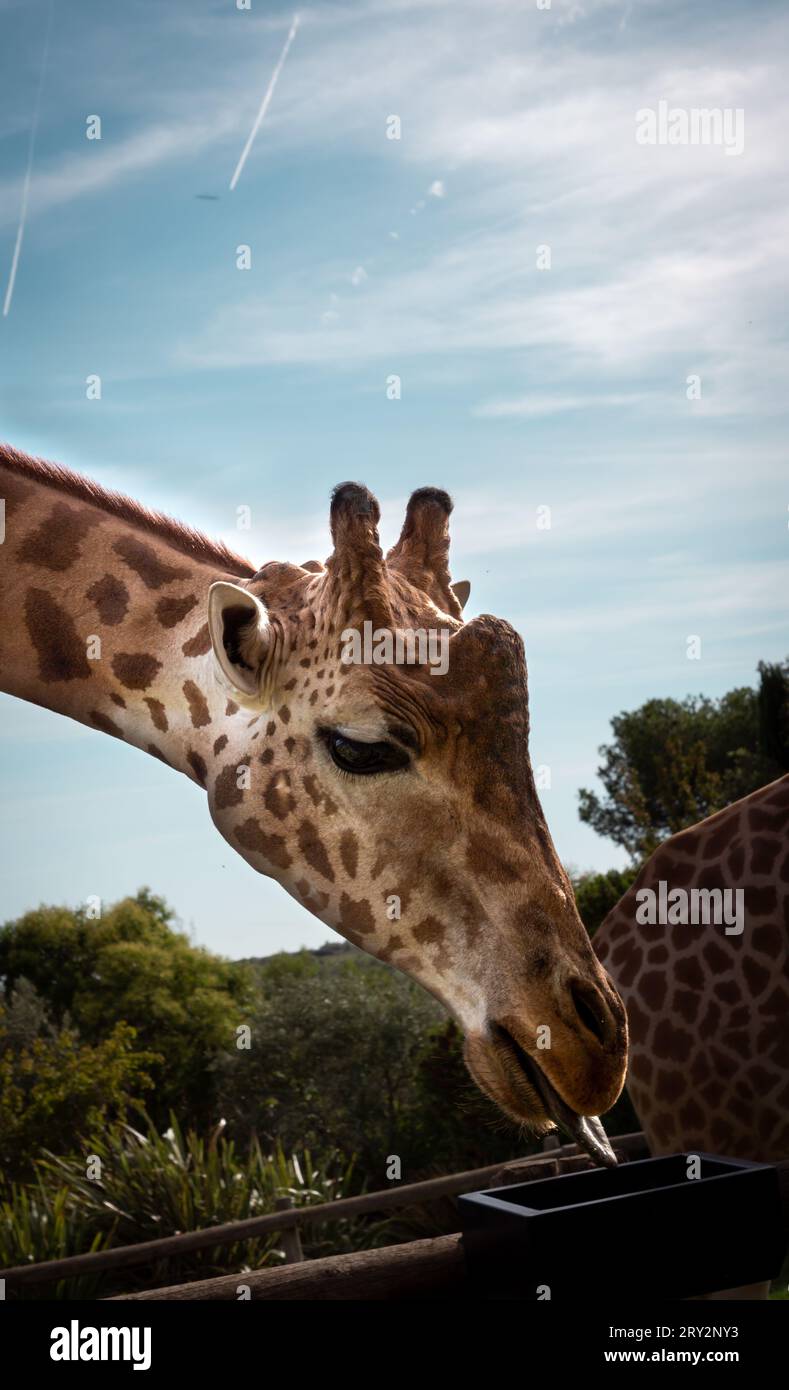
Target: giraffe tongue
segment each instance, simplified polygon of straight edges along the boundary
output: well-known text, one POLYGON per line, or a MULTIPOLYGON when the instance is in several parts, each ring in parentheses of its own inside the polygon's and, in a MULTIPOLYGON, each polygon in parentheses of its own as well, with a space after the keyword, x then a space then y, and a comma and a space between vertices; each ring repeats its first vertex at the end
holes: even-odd
POLYGON ((616 1167, 618 1161, 599 1118, 594 1116, 585 1117, 569 1112, 570 1119, 566 1125, 558 1120, 580 1147, 584 1148, 597 1164, 604 1167, 616 1167))
POLYGON ((582 1116, 571 1110, 552 1085, 539 1066, 535 1064, 533 1068, 536 1084, 547 1110, 559 1128, 565 1132, 601 1166, 612 1167, 617 1165, 617 1158, 608 1140, 600 1119, 594 1116, 582 1116))

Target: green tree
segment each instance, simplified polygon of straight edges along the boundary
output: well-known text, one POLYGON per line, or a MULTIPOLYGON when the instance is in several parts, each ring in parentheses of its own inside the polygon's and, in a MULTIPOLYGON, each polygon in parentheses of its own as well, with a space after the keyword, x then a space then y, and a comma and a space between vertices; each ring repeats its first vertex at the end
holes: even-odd
POLYGON ((196 1121, 206 1119, 211 1113, 210 1067, 215 1056, 234 1036, 252 996, 249 970, 195 947, 172 925, 172 914, 163 901, 144 889, 134 898, 126 898, 107 909, 99 919, 91 920, 83 909, 41 907, 0 928, 0 974, 12 999, 22 977, 28 979, 47 1006, 57 1028, 69 1026, 84 1044, 100 1045, 120 1022, 133 1028, 139 1050, 157 1052, 159 1060, 151 1066, 157 1092, 150 1106, 155 1118, 165 1118, 171 1106, 196 1121))
POLYGON ((599 749, 604 761, 597 771, 606 793, 604 799, 586 788, 579 792, 579 818, 628 851, 635 861, 649 855, 663 838, 691 825, 789 771, 789 663, 759 665, 760 688, 740 687, 715 700, 702 696, 683 699, 651 699, 637 709, 612 718, 613 742, 599 749))
POLYGON ((123 1117, 130 1106, 139 1106, 142 1092, 152 1087, 149 1069, 157 1060, 154 1055, 137 1050, 134 1029, 118 1021, 99 1043, 82 1042, 72 1028, 54 1025, 43 1002, 28 981, 20 980, 12 1000, 0 1002, 0 1170, 6 1179, 29 1176, 33 1163, 44 1147, 71 1153, 79 1141, 103 1129, 108 1120, 123 1117))

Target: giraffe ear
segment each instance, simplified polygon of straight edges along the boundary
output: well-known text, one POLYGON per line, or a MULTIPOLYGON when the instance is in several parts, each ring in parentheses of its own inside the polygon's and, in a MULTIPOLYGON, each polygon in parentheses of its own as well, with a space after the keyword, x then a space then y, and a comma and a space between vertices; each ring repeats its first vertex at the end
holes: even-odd
POLYGON ((247 698, 259 695, 264 666, 271 647, 271 627, 265 605, 246 589, 226 581, 217 581, 210 586, 208 602, 208 623, 211 640, 216 660, 223 676, 235 692, 247 698))

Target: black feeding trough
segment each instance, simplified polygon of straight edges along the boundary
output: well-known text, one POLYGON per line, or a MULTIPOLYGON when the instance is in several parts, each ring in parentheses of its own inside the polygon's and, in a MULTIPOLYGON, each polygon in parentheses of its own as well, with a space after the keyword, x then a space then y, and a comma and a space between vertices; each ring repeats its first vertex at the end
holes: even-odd
POLYGON ((458 1197, 468 1274, 476 1296, 494 1298, 587 1300, 636 1297, 677 1299, 768 1280, 778 1274, 786 1245, 778 1173, 771 1165, 699 1154, 678 1154, 517 1184, 458 1197))

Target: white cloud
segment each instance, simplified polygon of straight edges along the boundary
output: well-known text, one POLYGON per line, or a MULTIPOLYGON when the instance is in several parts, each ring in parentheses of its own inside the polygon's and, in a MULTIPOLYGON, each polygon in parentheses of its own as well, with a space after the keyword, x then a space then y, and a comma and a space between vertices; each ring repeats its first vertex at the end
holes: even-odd
MULTIPOLYGON (((379 265, 380 231, 366 244, 363 226, 329 260, 319 245, 277 268, 260 300, 252 294, 219 307, 161 349, 171 367, 218 369, 281 363, 329 367, 474 354, 492 362, 538 351, 541 387, 534 395, 507 386, 466 403, 480 417, 544 415, 591 405, 671 397, 693 370, 705 380, 698 416, 774 411, 784 365, 779 305, 789 286, 785 249, 789 223, 781 198, 787 160, 778 134, 789 116, 787 87, 773 59, 788 34, 786 16, 768 11, 755 26, 747 13, 732 12, 713 31, 702 14, 651 0, 628 12, 627 30, 617 29, 623 8, 612 0, 540 10, 507 0, 453 0, 448 27, 449 0, 369 0, 363 5, 332 3, 307 11, 266 125, 266 146, 283 158, 305 149, 387 162, 394 154, 385 138, 380 73, 385 71, 405 123, 395 152, 406 174, 413 168, 432 198, 445 195, 445 180, 432 178, 438 166, 452 185, 453 222, 423 241, 425 222, 409 220, 398 261, 379 265), (744 156, 728 161, 716 148, 640 147, 635 143, 635 111, 662 98, 676 104, 745 106, 747 136, 744 156), (339 279, 358 287, 369 281, 328 333, 316 308, 339 279), (552 270, 536 271, 536 246, 551 245, 552 270)), ((161 21, 192 45, 189 68, 166 57, 168 82, 129 55, 137 77, 122 88, 133 133, 42 161, 32 188, 31 219, 74 199, 100 195, 151 170, 211 152, 212 165, 229 173, 259 96, 261 69, 278 50, 291 18, 246 14, 241 48, 237 17, 171 15, 161 21)), ((0 184, 9 224, 17 217, 18 179, 0 184)), ((250 192, 267 171, 262 157, 246 170, 250 192)), ((71 82, 67 60, 60 81, 71 82)))
POLYGON ((611 394, 563 396, 536 395, 507 400, 495 400, 484 403, 474 409, 473 414, 479 418, 538 417, 592 408, 619 407, 638 405, 648 398, 644 393, 635 392, 630 394, 611 394))
MULTIPOLYGON (((467 407, 479 416, 538 416, 594 405, 683 401, 685 376, 698 370, 705 381, 697 416, 774 410, 784 364, 777 305, 789 288, 786 246, 789 222, 779 194, 787 160, 777 134, 789 116, 789 95, 768 54, 778 50, 788 25, 773 14, 757 27, 735 13, 713 34, 699 16, 697 33, 683 8, 656 26, 666 8, 648 4, 630 14, 626 31, 617 30, 622 7, 604 3, 540 13, 503 1, 489 6, 458 5, 464 21, 435 44, 435 25, 446 6, 402 4, 390 26, 380 5, 370 26, 348 25, 349 10, 337 6, 314 18, 314 41, 295 55, 273 126, 282 147, 325 139, 382 161, 389 157, 380 122, 379 63, 382 53, 405 122, 397 157, 426 171, 442 166, 452 180, 453 221, 439 243, 411 221, 398 263, 378 266, 374 242, 357 244, 372 277, 366 293, 349 306, 331 339, 319 331, 307 308, 343 270, 324 259, 279 280, 273 293, 220 309, 178 346, 175 363, 214 369, 270 364, 331 367, 477 354, 482 359, 513 361, 514 355, 539 352, 537 401, 507 387, 496 400, 487 389, 467 407), (635 142, 635 112, 663 97, 677 104, 745 106, 747 149, 739 160, 726 160, 717 148, 641 147, 635 142), (552 270, 536 269, 536 247, 551 245, 552 270), (327 84, 319 76, 328 69, 344 78, 327 84)), ((428 183, 428 198, 445 194, 444 178, 428 183)))

